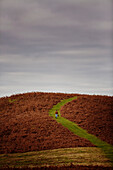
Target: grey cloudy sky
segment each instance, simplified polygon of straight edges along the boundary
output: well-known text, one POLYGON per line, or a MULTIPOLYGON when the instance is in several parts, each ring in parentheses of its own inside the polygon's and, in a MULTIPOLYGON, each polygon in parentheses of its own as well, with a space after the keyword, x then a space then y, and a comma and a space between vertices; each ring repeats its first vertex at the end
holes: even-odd
POLYGON ((113 95, 112 72, 113 72, 112 55, 112 33, 113 29, 112 16, 113 5, 112 0, 0 0, 0 97, 18 93, 33 91, 77 93, 109 95, 113 95))

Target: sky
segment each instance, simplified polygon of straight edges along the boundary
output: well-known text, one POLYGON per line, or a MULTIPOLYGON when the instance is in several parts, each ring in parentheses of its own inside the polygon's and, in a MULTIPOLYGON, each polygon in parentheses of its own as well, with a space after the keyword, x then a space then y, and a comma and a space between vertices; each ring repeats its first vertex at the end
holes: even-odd
POLYGON ((52 92, 75 93, 84 94, 107 95, 113 96, 113 81, 112 77, 113 69, 112 48, 113 22, 113 1, 111 0, 0 0, 0 97, 13 95, 14 94, 38 91, 39 92, 52 92))

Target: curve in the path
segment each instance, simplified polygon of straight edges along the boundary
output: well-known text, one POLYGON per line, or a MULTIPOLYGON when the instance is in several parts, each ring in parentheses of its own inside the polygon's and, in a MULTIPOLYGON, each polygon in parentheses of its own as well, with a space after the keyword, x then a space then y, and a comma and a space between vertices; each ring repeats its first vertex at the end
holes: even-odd
POLYGON ((63 117, 61 117, 60 112, 61 107, 67 103, 77 99, 76 95, 75 97, 69 98, 70 99, 60 100, 62 101, 57 104, 53 106, 53 108, 49 111, 49 115, 54 118, 57 122, 62 124, 63 126, 67 128, 72 132, 77 135, 88 140, 93 144, 98 147, 102 149, 108 158, 111 160, 111 161, 113 165, 113 146, 101 140, 95 136, 91 134, 90 134, 85 130, 83 129, 73 122, 72 122, 67 119, 63 117), (59 116, 56 120, 55 116, 55 113, 56 109, 59 113, 59 116))

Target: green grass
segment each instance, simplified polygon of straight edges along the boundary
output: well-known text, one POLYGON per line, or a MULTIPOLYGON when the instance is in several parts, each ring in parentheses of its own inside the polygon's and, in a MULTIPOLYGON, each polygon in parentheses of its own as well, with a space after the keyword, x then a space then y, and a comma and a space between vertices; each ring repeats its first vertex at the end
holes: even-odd
POLYGON ((98 147, 102 149, 102 150, 111 161, 113 165, 113 146, 101 140, 95 136, 91 134, 90 134, 85 130, 83 129, 73 122, 72 122, 65 118, 61 117, 60 110, 62 106, 71 101, 77 99, 76 95, 75 97, 63 100, 56 105, 54 105, 52 109, 49 111, 49 115, 54 118, 57 122, 62 124, 63 126, 67 128, 72 132, 77 135, 88 140, 93 144, 98 147), (55 116, 55 113, 56 109, 59 113, 59 116, 56 120, 55 116))
POLYGON ((76 148, 66 148, 50 150, 41 151, 33 152, 21 153, 5 154, 1 154, 0 157, 0 168, 8 166, 9 167, 16 167, 20 168, 25 167, 34 167, 51 166, 55 166, 70 165, 72 162, 74 165, 78 165, 91 166, 89 165, 96 166, 96 165, 101 166, 109 167, 111 166, 109 160, 108 160, 100 149, 95 147, 78 147, 76 148))
POLYGON ((10 98, 8 99, 9 103, 13 103, 17 100, 15 99, 13 99, 11 100, 10 98))

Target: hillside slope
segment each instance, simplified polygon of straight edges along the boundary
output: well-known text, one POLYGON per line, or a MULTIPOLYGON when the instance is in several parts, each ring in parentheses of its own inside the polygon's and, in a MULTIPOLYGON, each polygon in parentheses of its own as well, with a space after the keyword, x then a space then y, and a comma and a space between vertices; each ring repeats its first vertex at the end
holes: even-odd
MULTIPOLYGON (((69 115, 69 119, 74 119, 75 111, 78 116, 77 107, 75 109, 76 102, 78 102, 78 107, 82 108, 77 119, 79 123, 84 121, 87 122, 88 114, 90 114, 90 108, 88 111, 87 105, 84 105, 84 108, 86 108, 87 112, 84 117, 82 116, 84 112, 83 107, 81 107, 81 103, 84 103, 84 99, 87 95, 68 94, 56 93, 27 93, 23 94, 15 95, 10 97, 0 98, 0 142, 1 140, 0 147, 0 153, 4 153, 23 152, 41 150, 50 149, 65 148, 83 146, 94 146, 90 142, 86 140, 75 135, 67 129, 60 124, 59 124, 49 116, 49 110, 56 104, 61 100, 75 96, 78 96, 77 101, 71 102, 63 107, 61 112, 64 116, 69 115), (73 108, 69 106, 73 104, 73 108)), ((101 96, 108 104, 106 110, 110 112, 107 113, 111 114, 111 103, 113 100, 113 98, 105 96, 105 97, 101 96), (109 102, 110 99, 110 104, 109 102)), ((111 135, 111 125, 107 127, 107 131, 105 131, 103 137, 108 131, 111 135)), ((93 130, 89 127, 97 128, 95 126, 96 124, 92 122, 92 126, 88 126, 88 130, 93 130)), ((109 134, 109 138, 108 142, 112 144, 112 138, 109 134)), ((90 102, 95 102, 91 99, 95 96, 87 96, 90 98, 90 102)), ((102 103, 97 107, 98 111, 100 110, 100 106, 102 103)), ((97 100, 99 97, 97 95, 97 100)), ((96 109, 94 107, 92 110, 96 109)), ((109 114, 110 118, 111 120, 111 116, 109 114)), ((99 130, 103 133, 103 131, 99 130)), ((112 122, 112 121, 107 124, 112 122)))
POLYGON ((15 95, 10 97, 2 98, 0 100, 0 153, 26 152, 31 151, 50 149, 64 148, 68 147, 85 146, 93 146, 90 142, 75 135, 67 129, 63 127, 54 120, 49 116, 49 109, 51 109, 53 105, 57 104, 60 100, 68 98, 75 96, 71 94, 51 93, 27 93, 25 94, 15 95))
POLYGON ((96 136, 102 140, 107 142, 108 143, 113 145, 113 97, 103 96, 94 96, 85 95, 81 96, 78 96, 77 99, 64 105, 61 110, 61 115, 69 120, 74 122, 84 129, 88 131, 88 133, 92 134, 96 136))

